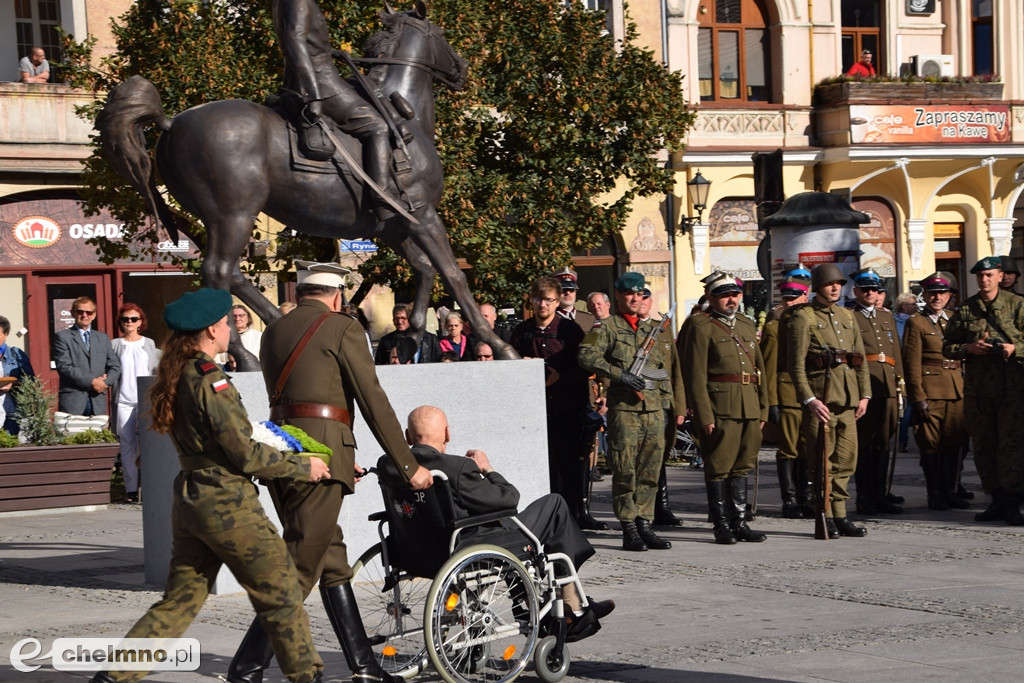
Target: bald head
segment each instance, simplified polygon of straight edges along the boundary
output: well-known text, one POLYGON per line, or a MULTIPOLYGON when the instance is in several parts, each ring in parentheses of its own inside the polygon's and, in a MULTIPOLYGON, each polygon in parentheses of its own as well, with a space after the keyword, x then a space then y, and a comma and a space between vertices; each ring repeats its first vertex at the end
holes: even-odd
POLYGON ((449 440, 448 422, 445 413, 437 407, 425 405, 412 410, 407 419, 406 440, 411 445, 428 445, 443 453, 449 440))

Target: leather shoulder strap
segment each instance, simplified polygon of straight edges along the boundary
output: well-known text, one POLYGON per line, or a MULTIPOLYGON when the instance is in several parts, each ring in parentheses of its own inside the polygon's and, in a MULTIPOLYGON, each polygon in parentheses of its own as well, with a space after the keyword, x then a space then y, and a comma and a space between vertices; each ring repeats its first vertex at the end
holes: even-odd
POLYGON ((276 406, 278 401, 289 376, 297 360, 308 343, 315 333, 329 317, 332 313, 323 313, 313 322, 292 351, 276 382, 273 394, 270 398, 270 407, 276 406))

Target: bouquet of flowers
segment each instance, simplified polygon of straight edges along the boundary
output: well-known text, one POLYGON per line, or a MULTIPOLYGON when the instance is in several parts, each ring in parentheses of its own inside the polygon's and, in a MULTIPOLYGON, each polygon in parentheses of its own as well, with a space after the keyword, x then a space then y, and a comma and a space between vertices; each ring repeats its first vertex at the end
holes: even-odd
POLYGON ((320 457, 328 466, 333 452, 330 448, 309 436, 305 431, 292 425, 279 426, 269 421, 252 421, 252 438, 256 441, 270 446, 284 452, 292 452, 299 455, 320 457))

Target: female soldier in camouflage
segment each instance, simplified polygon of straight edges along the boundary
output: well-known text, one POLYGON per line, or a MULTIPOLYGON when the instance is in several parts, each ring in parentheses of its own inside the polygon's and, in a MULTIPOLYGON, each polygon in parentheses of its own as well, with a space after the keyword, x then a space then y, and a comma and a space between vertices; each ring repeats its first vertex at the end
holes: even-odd
MULTIPOLYGON (((178 451, 182 470, 175 480, 172 513, 173 540, 171 566, 164 596, 131 628, 126 638, 182 637, 202 606, 222 564, 226 564, 246 591, 271 640, 283 673, 294 683, 320 682, 324 666, 312 643, 296 572, 283 541, 265 515, 250 477, 293 478, 316 482, 330 474, 320 458, 288 456, 252 440, 250 421, 237 392, 212 356, 226 350, 230 335, 227 318, 232 298, 226 291, 203 289, 185 295, 165 308, 164 320, 175 333, 166 345, 152 392, 153 429, 170 435, 178 451)), ((146 676, 144 671, 96 673, 93 683, 135 682, 146 676)))

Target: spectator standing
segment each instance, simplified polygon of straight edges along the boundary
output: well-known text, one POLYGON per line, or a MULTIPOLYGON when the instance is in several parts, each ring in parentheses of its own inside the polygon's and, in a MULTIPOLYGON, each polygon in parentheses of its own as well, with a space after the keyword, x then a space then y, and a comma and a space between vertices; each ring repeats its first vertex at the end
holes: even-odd
POLYGON ((483 361, 494 361, 493 351, 489 344, 483 341, 477 341, 473 348, 473 356, 474 360, 483 361))
POLYGON ((257 358, 259 357, 261 344, 262 332, 253 328, 253 320, 251 314, 247 308, 241 305, 234 305, 231 310, 231 316, 236 330, 243 346, 247 351, 257 358))
MULTIPOLYGON (((580 346, 579 363, 586 370, 611 380, 607 398, 609 439, 608 458, 613 478, 612 491, 614 512, 622 527, 624 550, 670 549, 671 544, 654 533, 652 526, 659 474, 665 450, 665 394, 675 392, 674 406, 686 406, 681 377, 661 380, 645 378, 628 371, 635 354, 652 330, 653 323, 638 320, 645 284, 642 273, 626 272, 615 281, 617 313, 592 328, 580 346)), ((658 342, 648 355, 645 370, 648 374, 671 376, 673 345, 658 342)))
POLYGON ((943 354, 947 359, 965 362, 964 410, 976 465, 984 490, 993 496, 990 506, 974 518, 981 522, 1004 520, 1013 526, 1024 525, 1019 507, 1024 488, 1024 465, 1021 460, 1024 444, 1024 300, 1008 291, 1000 289, 1003 267, 999 257, 991 256, 978 261, 970 271, 976 278, 979 292, 965 301, 953 315, 947 327, 943 343, 943 354))
POLYGON ((482 316, 487 322, 491 330, 495 332, 500 338, 507 343, 511 338, 511 328, 505 324, 497 327, 497 309, 491 303, 484 303, 479 305, 479 310, 482 316))
POLYGON ((860 60, 849 69, 846 75, 853 78, 868 78, 877 76, 873 61, 873 56, 871 51, 865 49, 861 53, 860 60))
POLYGON ((92 327, 98 312, 97 304, 92 298, 84 296, 76 299, 71 306, 75 322, 71 327, 56 333, 53 343, 54 364, 59 376, 58 410, 72 414, 87 415, 107 415, 107 390, 117 383, 120 373, 120 363, 106 334, 92 327))
POLYGON ((118 313, 118 324, 120 336, 112 341, 112 345, 121 365, 121 373, 116 386, 115 417, 114 421, 120 444, 120 454, 127 503, 137 503, 139 482, 138 387, 138 377, 156 374, 160 355, 152 339, 141 335, 147 326, 146 315, 136 303, 126 303, 121 306, 118 313))
MULTIPOLYGON (((375 364, 380 365, 389 364, 392 350, 398 343, 398 339, 402 337, 412 338, 412 332, 410 322, 411 307, 407 304, 396 304, 393 309, 393 322, 395 326, 395 330, 383 336, 378 344, 375 356, 375 364)), ((423 329, 422 335, 416 348, 414 356, 414 363, 420 363, 439 362, 441 353, 437 336, 423 329)))
POLYGON ((1010 292, 1019 296, 1024 296, 1016 291, 1016 284, 1021 274, 1015 258, 1006 254, 1000 257, 1003 273, 999 288, 1010 292))
POLYGON ((33 46, 30 51, 30 54, 21 59, 19 65, 20 81, 24 83, 45 83, 49 81, 50 75, 50 67, 46 57, 45 52, 41 47, 33 46))
POLYGON ((35 375, 27 354, 19 348, 8 344, 7 340, 11 329, 10 321, 4 316, 0 316, 0 376, 14 378, 14 380, 0 383, 0 420, 3 430, 15 436, 21 431, 16 412, 17 407, 14 395, 12 391, 18 381, 25 377, 31 377, 35 375))
POLYGON ((611 316, 611 303, 607 294, 599 291, 593 292, 587 297, 587 311, 594 317, 595 321, 601 321, 611 316))
POLYGON ((463 334, 464 322, 461 314, 456 311, 450 311, 445 315, 443 326, 446 332, 445 336, 439 339, 439 346, 442 353, 449 352, 454 353, 460 361, 473 360, 471 348, 476 339, 463 334))
POLYGON ((559 280, 562 288, 557 314, 562 317, 576 322, 585 333, 589 332, 596 320, 595 316, 586 311, 581 311, 576 308, 576 303, 578 290, 577 273, 570 268, 566 267, 552 276, 559 280))

